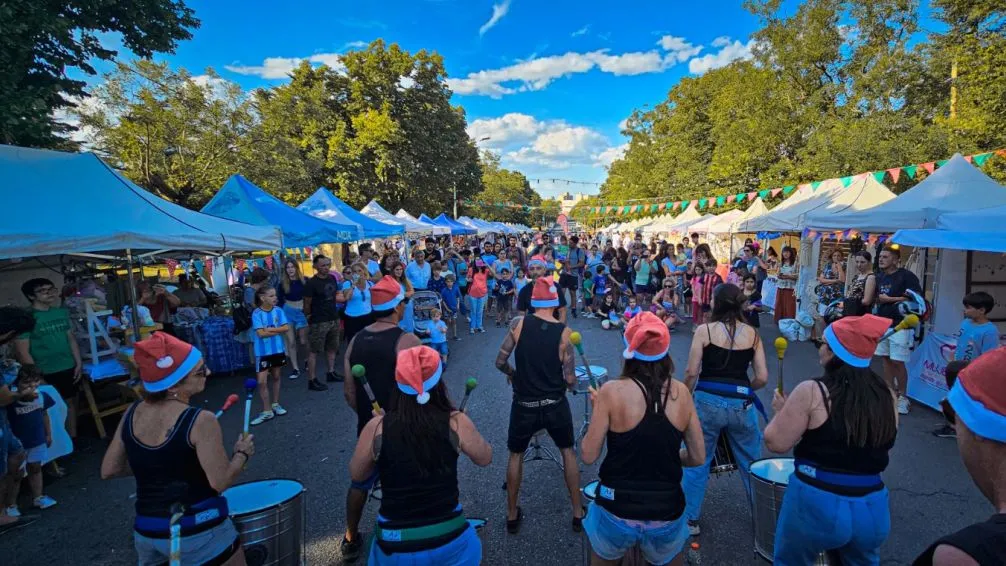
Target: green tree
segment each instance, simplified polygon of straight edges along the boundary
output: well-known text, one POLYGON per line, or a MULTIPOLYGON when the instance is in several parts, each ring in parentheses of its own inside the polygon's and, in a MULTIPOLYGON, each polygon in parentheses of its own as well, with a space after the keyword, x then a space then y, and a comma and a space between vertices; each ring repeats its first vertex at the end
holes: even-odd
POLYGON ((118 53, 102 45, 99 34, 119 32, 125 47, 138 56, 148 58, 157 52, 173 52, 178 41, 191 38, 191 29, 198 27, 199 22, 183 0, 133 0, 125 2, 70 0, 10 0, 0 4, 0 98, 0 139, 3 143, 36 147, 66 147, 74 145, 63 136, 73 131, 73 127, 54 119, 53 113, 74 105, 73 100, 85 97, 85 81, 69 78, 74 69, 86 75, 95 75, 93 60, 112 60, 118 53))
POLYGON ((534 221, 535 210, 542 202, 541 197, 532 189, 528 180, 522 173, 505 169, 500 166, 500 157, 491 151, 484 151, 479 155, 482 172, 482 182, 485 188, 473 198, 476 204, 465 207, 466 213, 483 220, 529 224, 534 221), (519 205, 525 208, 515 208, 507 204, 519 205))
POLYGON ((533 225, 537 225, 546 228, 555 222, 561 211, 561 206, 559 201, 555 199, 543 199, 537 211, 533 211, 532 218, 533 225))

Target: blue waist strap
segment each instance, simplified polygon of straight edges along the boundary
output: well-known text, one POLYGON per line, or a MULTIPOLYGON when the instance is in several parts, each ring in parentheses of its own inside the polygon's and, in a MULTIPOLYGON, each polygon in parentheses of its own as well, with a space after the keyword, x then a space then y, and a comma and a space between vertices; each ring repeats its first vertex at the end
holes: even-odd
MULTIPOLYGON (((229 510, 226 499, 222 495, 205 500, 193 505, 185 511, 185 515, 178 521, 183 535, 193 534, 211 526, 218 524, 229 516, 229 510)), ((134 530, 148 536, 155 536, 161 534, 167 537, 170 533, 170 518, 137 515, 134 521, 134 530)))
POLYGON ((755 407, 764 419, 768 421, 767 415, 764 407, 761 401, 749 387, 716 382, 704 381, 700 379, 696 386, 696 390, 716 395, 737 398, 741 398, 749 400, 755 407))
POLYGON ((795 462, 795 470, 802 475, 815 479, 823 483, 841 487, 864 488, 877 487, 883 485, 882 477, 878 474, 858 474, 828 471, 823 470, 810 461, 797 459, 795 462))

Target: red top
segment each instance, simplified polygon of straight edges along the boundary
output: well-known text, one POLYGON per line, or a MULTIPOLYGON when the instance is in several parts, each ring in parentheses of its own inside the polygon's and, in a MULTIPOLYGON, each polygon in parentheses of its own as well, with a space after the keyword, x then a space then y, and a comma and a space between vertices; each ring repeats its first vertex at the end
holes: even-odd
POLYGON ((472 282, 469 291, 469 296, 477 299, 485 297, 487 294, 487 275, 484 271, 480 273, 476 272, 471 275, 472 282))

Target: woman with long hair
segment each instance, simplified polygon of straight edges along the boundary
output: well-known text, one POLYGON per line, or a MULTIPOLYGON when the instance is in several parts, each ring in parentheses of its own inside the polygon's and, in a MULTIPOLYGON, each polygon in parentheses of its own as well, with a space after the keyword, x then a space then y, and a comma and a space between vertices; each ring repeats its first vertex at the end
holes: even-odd
POLYGON ((829 325, 819 346, 819 360, 824 369, 824 377, 802 382, 786 397, 776 392, 773 401, 774 417, 764 432, 766 447, 772 452, 783 453, 793 450, 795 470, 790 477, 776 529, 773 562, 784 566, 812 564, 820 552, 831 551, 838 554, 843 564, 880 564, 879 549, 891 531, 888 492, 880 475, 886 469, 897 432, 897 395, 869 366, 878 342, 890 325, 889 319, 865 315, 844 318, 829 325))
POLYGON ((443 369, 439 353, 426 345, 399 351, 395 372, 396 387, 392 388, 386 413, 378 414, 364 426, 350 464, 352 481, 365 482, 376 470, 381 479, 382 497, 374 539, 368 560, 369 565, 428 564, 478 565, 482 558, 481 542, 465 517, 459 501, 457 467, 459 454, 464 454, 478 466, 487 467, 492 461, 492 449, 467 415, 455 409, 441 378, 443 369))
POLYGON ((855 276, 846 291, 846 295, 843 304, 843 316, 857 316, 868 313, 871 309, 875 298, 877 287, 877 278, 873 271, 872 256, 868 251, 862 250, 855 254, 854 259, 856 270, 855 276))
POLYGON ((700 264, 704 266, 707 261, 713 257, 710 246, 706 243, 703 243, 696 246, 693 253, 693 260, 696 265, 700 264))
POLYGON ((780 320, 795 318, 797 313, 796 306, 795 288, 799 275, 799 270, 797 266, 796 253, 795 249, 789 246, 784 246, 781 253, 774 310, 774 319, 777 324, 780 320))
POLYGON ((373 321, 371 294, 370 290, 374 283, 369 278, 369 273, 367 265, 363 263, 356 263, 351 266, 351 272, 349 286, 343 290, 341 300, 346 305, 343 312, 344 332, 346 343, 351 342, 354 336, 373 321))
POLYGON ((714 289, 711 310, 711 322, 698 326, 693 336, 684 382, 694 391, 694 400, 704 436, 705 460, 702 466, 685 470, 683 485, 686 497, 689 530, 694 537, 700 533, 699 520, 715 446, 721 434, 725 435, 738 467, 745 490, 750 500, 749 464, 760 457, 762 440, 758 416, 765 413, 754 392, 766 384, 768 373, 763 345, 757 330, 745 322, 743 307, 747 299, 739 288, 730 284, 721 284, 714 289), (748 376, 749 369, 753 370, 753 378, 748 376))
POLYGON ((486 309, 488 297, 488 278, 493 273, 491 268, 487 266, 483 260, 477 259, 474 264, 469 270, 467 277, 471 283, 468 296, 471 313, 470 328, 470 334, 474 335, 477 332, 484 333, 483 320, 486 309))
POLYGON ((156 332, 149 338, 135 344, 135 359, 145 393, 143 400, 129 407, 121 420, 102 461, 101 474, 103 479, 133 475, 136 481, 134 544, 141 566, 168 563, 170 551, 170 526, 175 504, 182 504, 184 513, 178 524, 181 528, 181 564, 218 564, 226 566, 243 566, 245 559, 239 535, 229 517, 227 501, 220 494, 233 484, 254 451, 253 435, 239 436, 229 458, 223 444, 221 428, 212 412, 190 405, 190 398, 204 390, 208 373, 199 349, 163 332, 156 332))
POLYGON ((414 306, 410 300, 415 293, 414 287, 405 275, 405 265, 400 261, 396 260, 390 267, 390 273, 402 286, 405 291, 405 310, 399 325, 405 332, 413 332, 415 328, 414 311, 414 306))
POLYGON ((307 319, 303 311, 303 299, 306 280, 300 269, 299 263, 291 258, 287 258, 283 264, 283 270, 277 292, 279 304, 290 324, 290 329, 285 336, 288 355, 292 369, 289 378, 295 379, 299 378, 298 345, 307 344, 308 334, 308 326, 307 319))
POLYGON ((702 431, 690 392, 684 384, 673 379, 674 365, 669 355, 670 335, 664 322, 650 312, 644 312, 630 320, 625 332, 626 346, 622 376, 590 392, 594 411, 588 430, 582 441, 581 458, 588 465, 597 461, 606 441, 607 452, 599 470, 599 497, 592 502, 583 524, 592 548, 591 565, 618 564, 629 549, 639 543, 647 563, 683 565, 682 549, 689 535, 684 519, 685 497, 681 485, 683 466, 699 466, 705 459, 702 431))

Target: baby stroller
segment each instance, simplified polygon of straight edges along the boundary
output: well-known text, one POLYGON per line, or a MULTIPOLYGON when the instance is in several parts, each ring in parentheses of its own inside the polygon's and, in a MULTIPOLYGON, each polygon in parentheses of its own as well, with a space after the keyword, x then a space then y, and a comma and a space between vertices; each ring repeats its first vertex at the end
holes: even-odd
POLYGON ((415 333, 425 345, 430 342, 430 329, 433 323, 432 318, 432 310, 437 309, 443 312, 440 295, 435 292, 426 290, 422 290, 415 292, 411 299, 414 312, 415 333))

